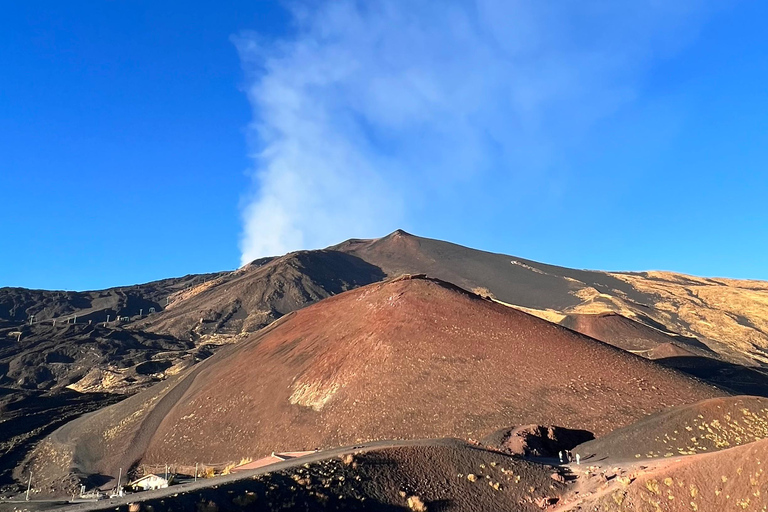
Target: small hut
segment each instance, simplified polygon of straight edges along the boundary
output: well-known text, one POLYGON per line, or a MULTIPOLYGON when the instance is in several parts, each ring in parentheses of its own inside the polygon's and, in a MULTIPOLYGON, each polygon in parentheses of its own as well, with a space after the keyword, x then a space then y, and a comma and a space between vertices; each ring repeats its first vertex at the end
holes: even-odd
POLYGON ((161 476, 153 474, 148 474, 128 484, 127 487, 134 491, 142 491, 166 488, 170 485, 171 478, 167 479, 161 476))

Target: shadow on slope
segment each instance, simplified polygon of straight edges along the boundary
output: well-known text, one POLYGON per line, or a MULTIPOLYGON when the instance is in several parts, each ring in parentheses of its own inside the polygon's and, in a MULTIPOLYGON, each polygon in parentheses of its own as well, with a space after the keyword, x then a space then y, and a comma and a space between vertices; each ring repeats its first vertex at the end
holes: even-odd
POLYGON ((724 389, 732 391, 738 394, 768 397, 768 376, 758 370, 707 357, 689 355, 691 356, 680 356, 655 359, 658 363, 684 372, 716 385, 724 389))
POLYGON ((51 393, 36 391, 21 391, 13 389, 3 388, 0 398, 0 486, 13 485, 12 472, 23 460, 32 445, 69 421, 85 413, 93 411, 121 400, 122 396, 105 393, 91 393, 85 394, 67 390, 51 393))
POLYGON ((141 328, 185 338, 215 333, 233 334, 256 331, 284 315, 330 296, 384 279, 385 275, 381 269, 352 255, 328 250, 293 252, 282 257, 259 260, 240 269, 179 295, 162 313, 135 324, 136 328, 141 328))
MULTIPOLYGON (((664 326, 653 327, 626 317, 617 313, 603 313, 599 314, 569 314, 559 324, 586 335, 650 359, 658 359, 657 354, 659 347, 676 347, 682 353, 694 355, 715 356, 716 354, 703 343, 694 338, 685 337, 666 332, 664 326)), ((651 319, 644 318, 642 322, 647 322, 651 319)))

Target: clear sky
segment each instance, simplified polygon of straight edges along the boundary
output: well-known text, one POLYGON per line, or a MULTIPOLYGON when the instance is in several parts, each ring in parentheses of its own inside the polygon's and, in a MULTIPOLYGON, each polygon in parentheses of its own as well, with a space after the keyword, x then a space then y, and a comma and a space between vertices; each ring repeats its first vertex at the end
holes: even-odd
POLYGON ((329 245, 350 237, 379 237, 397 228, 474 247, 572 267, 617 270, 666 269, 702 275, 768 279, 768 40, 765 36, 768 3, 761 1, 654 0, 541 2, 537 0, 268 2, 264 1, 45 1, 5 3, 0 25, 0 286, 91 289, 232 268, 258 256, 329 245))

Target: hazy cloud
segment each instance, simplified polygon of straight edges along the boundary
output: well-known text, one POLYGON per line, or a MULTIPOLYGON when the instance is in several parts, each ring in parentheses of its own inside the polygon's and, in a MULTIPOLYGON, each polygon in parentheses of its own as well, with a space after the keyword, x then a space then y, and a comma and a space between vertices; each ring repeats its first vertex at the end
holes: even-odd
POLYGON ((379 235, 398 227, 409 213, 409 204, 423 202, 432 193, 446 194, 468 180, 486 179, 496 173, 545 173, 553 155, 575 143, 592 124, 634 100, 647 68, 658 58, 674 52, 694 38, 709 5, 703 0, 566 1, 498 0, 419 2, 376 0, 361 2, 339 1, 290 5, 296 25, 292 37, 282 41, 265 41, 257 34, 242 34, 235 39, 248 80, 247 92, 255 114, 250 134, 255 160, 254 187, 243 213, 242 262, 301 248, 322 247, 351 236, 379 235))

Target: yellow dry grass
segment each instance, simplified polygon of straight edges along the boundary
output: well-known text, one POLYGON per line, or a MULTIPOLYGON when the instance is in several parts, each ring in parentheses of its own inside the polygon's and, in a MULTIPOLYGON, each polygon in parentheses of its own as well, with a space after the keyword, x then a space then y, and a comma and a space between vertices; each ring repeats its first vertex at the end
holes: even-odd
POLYGON ((253 459, 249 457, 241 458, 239 462, 235 463, 235 462, 225 465, 221 472, 221 475, 227 475, 231 474, 232 470, 237 467, 250 463, 253 459))
MULTIPOLYGON (((668 272, 649 272, 647 277, 637 274, 612 274, 630 284, 637 290, 654 298, 651 305, 657 312, 654 319, 666 325, 670 330, 685 335, 714 340, 764 362, 768 362, 768 358, 757 349, 768 350, 768 300, 768 282, 721 279, 707 279, 668 272)), ((628 304, 628 309, 634 309, 632 304, 628 304)))
POLYGON ((172 309, 177 306, 182 302, 187 300, 205 291, 222 282, 222 278, 216 278, 186 289, 174 293, 170 295, 168 304, 165 309, 172 309))
POLYGON ((608 274, 625 282, 645 296, 643 304, 630 299, 624 291, 616 289, 604 292, 575 279, 568 279, 580 287, 570 292, 580 300, 579 304, 562 310, 530 308, 500 301, 484 288, 475 288, 473 292, 489 298, 500 304, 517 309, 554 323, 560 323, 570 314, 593 314, 616 313, 631 319, 642 322, 671 334, 698 338, 728 359, 732 359, 734 351, 756 362, 768 364, 768 282, 752 280, 740 280, 721 278, 705 278, 670 272, 653 271, 633 274, 615 273, 608 274))
POLYGON ((583 287, 570 292, 581 301, 576 305, 560 311, 552 309, 535 309, 507 303, 491 297, 496 302, 525 312, 554 323, 560 323, 570 314, 593 314, 616 313, 631 319, 647 323, 644 319, 648 318, 655 323, 651 327, 665 326, 667 333, 695 337, 703 341, 723 344, 719 351, 717 346, 711 347, 727 356, 735 351, 755 361, 768 364, 768 286, 768 282, 719 278, 704 278, 669 272, 654 271, 641 274, 629 274, 613 273, 609 275, 627 283, 645 296, 645 303, 639 303, 629 299, 624 291, 614 289, 609 292, 602 292, 579 281, 583 287))
POLYGON ((493 299, 496 302, 506 306, 511 307, 546 320, 553 323, 560 323, 567 315, 552 309, 537 309, 514 305, 493 299))

